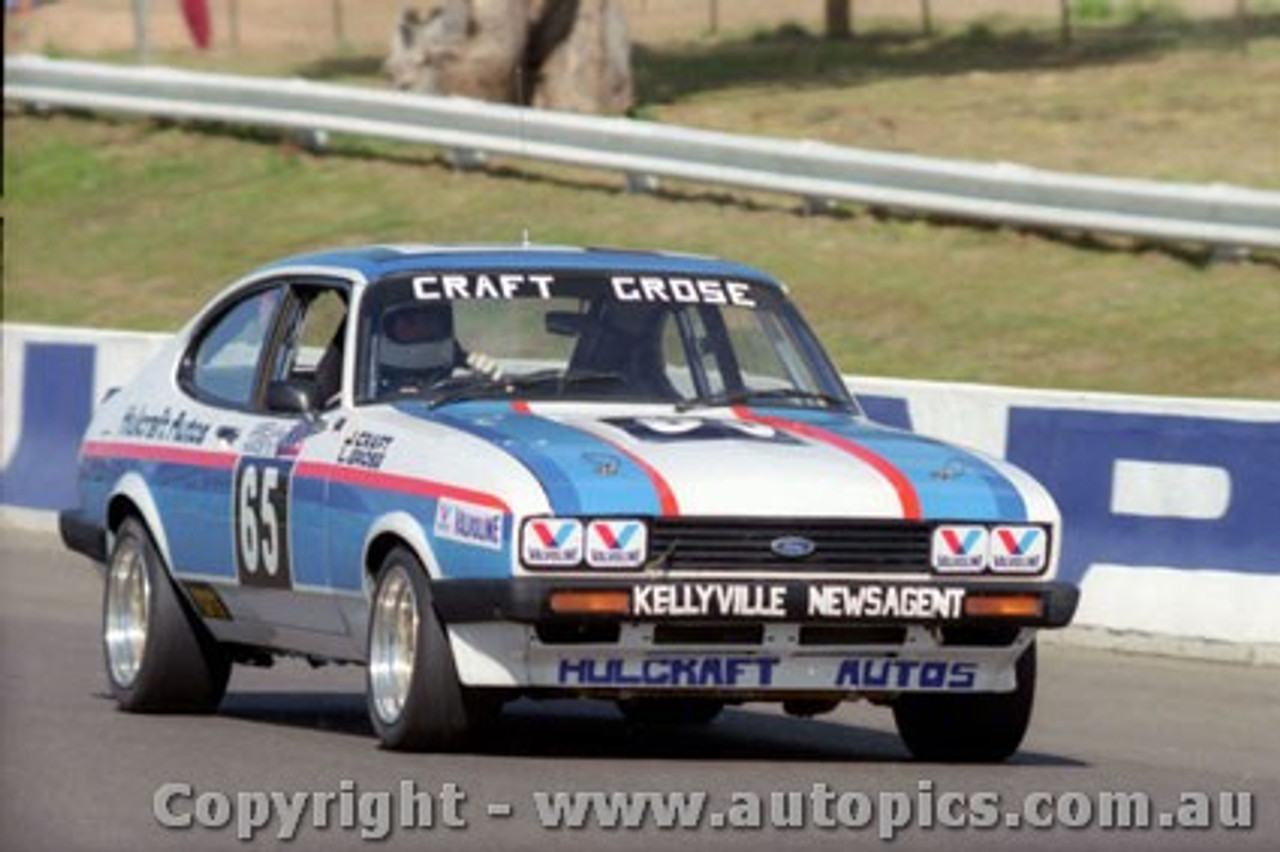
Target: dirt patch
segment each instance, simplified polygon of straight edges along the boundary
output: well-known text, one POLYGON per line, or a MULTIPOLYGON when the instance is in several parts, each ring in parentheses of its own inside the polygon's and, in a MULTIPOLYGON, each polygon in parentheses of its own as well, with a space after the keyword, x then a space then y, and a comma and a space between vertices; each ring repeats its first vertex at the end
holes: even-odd
MULTIPOLYGON (((240 50, 281 49, 313 54, 329 52, 339 45, 362 50, 381 50, 387 43, 399 9, 405 5, 431 6, 431 0, 328 0, 209 0, 214 30, 214 52, 234 50, 233 29, 238 29, 240 50), (233 14, 239 14, 239 28, 232 28, 233 14)), ((720 32, 744 32, 775 27, 790 20, 816 30, 822 24, 823 0, 781 3, 776 0, 626 0, 628 16, 634 39, 648 44, 703 38, 714 25, 720 32)), ((5 47, 10 51, 63 52, 82 54, 135 50, 133 0, 60 0, 8 18, 5 47)), ((934 20, 958 22, 994 15, 1055 19, 1059 13, 1059 0, 931 0, 934 20)), ((195 50, 182 18, 178 0, 149 0, 148 39, 153 53, 195 50)), ((855 23, 897 21, 909 26, 919 21, 920 4, 898 0, 854 0, 855 23)), ((1231 16, 1237 0, 1182 0, 1173 5, 1184 14, 1198 16, 1231 16)))

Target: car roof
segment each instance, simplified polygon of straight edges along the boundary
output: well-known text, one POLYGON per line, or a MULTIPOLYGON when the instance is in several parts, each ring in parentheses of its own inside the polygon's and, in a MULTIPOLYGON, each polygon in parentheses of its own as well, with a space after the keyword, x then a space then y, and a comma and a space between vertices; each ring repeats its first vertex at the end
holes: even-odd
POLYGON ((631 271, 741 278, 780 287, 777 281, 759 269, 744 264, 698 255, 668 252, 544 245, 452 245, 392 244, 354 247, 300 254, 282 259, 259 269, 258 274, 293 268, 330 268, 357 272, 371 282, 389 275, 422 270, 467 269, 480 271, 529 268, 608 272, 631 271))

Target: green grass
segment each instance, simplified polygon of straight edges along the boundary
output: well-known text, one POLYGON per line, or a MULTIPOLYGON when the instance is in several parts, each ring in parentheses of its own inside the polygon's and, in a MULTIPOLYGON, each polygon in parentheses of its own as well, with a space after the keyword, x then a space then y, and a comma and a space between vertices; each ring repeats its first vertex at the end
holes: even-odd
POLYGON ((1270 264, 1198 265, 1168 254, 1092 249, 1013 232, 854 217, 802 217, 781 202, 736 203, 722 195, 686 190, 662 197, 624 195, 614 179, 523 167, 461 175, 419 151, 352 145, 318 158, 277 143, 133 122, 116 124, 68 118, 10 118, 5 309, 8 320, 154 329, 172 329, 232 277, 282 254, 323 246, 381 240, 517 240, 526 226, 538 241, 665 247, 726 255, 761 265, 784 278, 844 369, 864 373, 1033 385, 1192 394, 1274 397, 1280 390, 1280 277, 1270 264))
POLYGON ((1240 52, 1233 21, 1156 22, 1082 31, 1073 45, 1063 46, 1053 30, 1022 28, 996 30, 980 25, 926 39, 912 34, 874 33, 852 42, 833 43, 801 34, 725 41, 710 49, 689 45, 642 53, 639 73, 645 116, 672 123, 793 138, 811 138, 859 147, 990 161, 1009 161, 1068 171, 1280 188, 1280 97, 1275 96, 1280 70, 1280 15, 1255 18, 1247 55, 1240 52))
MULTIPOLYGON (((427 149, 341 138, 325 156, 308 155, 266 133, 209 130, 143 121, 97 121, 70 116, 40 117, 6 114, 4 310, 6 320, 146 329, 173 329, 227 282, 258 264, 298 250, 375 241, 517 241, 526 226, 536 241, 667 248, 722 255, 761 265, 784 279, 844 370, 857 373, 1054 387, 1273 399, 1280 395, 1280 276, 1275 260, 1215 264, 1193 251, 1148 250, 1117 241, 1069 240, 1014 231, 877 218, 850 208, 831 216, 802 216, 793 200, 670 184, 660 196, 626 195, 620 177, 519 163, 498 163, 482 173, 456 173, 427 149)), ((640 58, 645 111, 663 120, 986 159, 1011 159, 1047 166, 1280 187, 1280 147, 1262 127, 1280 127, 1279 98, 1263 96, 1280 76, 1280 37, 1257 38, 1247 56, 1213 43, 1098 62, 1025 63, 981 71, 979 56, 944 61, 957 34, 943 34, 923 49, 926 57, 871 74, 835 63, 826 71, 786 70, 796 55, 766 74, 734 53, 787 51, 786 36, 725 42, 709 48, 737 70, 701 74, 698 55, 640 58), (660 82, 695 74, 680 92, 660 82)), ((358 56, 309 61, 313 77, 367 79, 370 64, 358 56)))

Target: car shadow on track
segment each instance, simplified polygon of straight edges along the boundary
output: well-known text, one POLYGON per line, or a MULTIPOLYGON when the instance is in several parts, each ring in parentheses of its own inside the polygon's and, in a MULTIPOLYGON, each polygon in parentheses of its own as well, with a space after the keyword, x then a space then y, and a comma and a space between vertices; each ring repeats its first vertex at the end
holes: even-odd
MULTIPOLYGON (((838 721, 787 717, 763 710, 728 708, 713 724, 676 726, 639 725, 626 721, 611 703, 599 701, 548 700, 542 701, 519 700, 508 705, 497 720, 481 728, 468 754, 536 758, 760 761, 897 763, 911 760, 896 734, 838 721)), ((374 745, 374 733, 368 720, 364 696, 358 692, 229 692, 218 713, 224 718, 365 737, 374 745)), ((1021 751, 1008 761, 1014 765, 1067 767, 1087 765, 1075 758, 1039 752, 1021 751)))

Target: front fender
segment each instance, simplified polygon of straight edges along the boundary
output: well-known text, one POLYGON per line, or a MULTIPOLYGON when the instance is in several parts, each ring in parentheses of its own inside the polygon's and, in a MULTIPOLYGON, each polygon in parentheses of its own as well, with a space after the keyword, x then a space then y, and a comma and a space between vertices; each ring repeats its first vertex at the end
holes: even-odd
MULTIPOLYGON (((108 511, 113 502, 120 498, 128 499, 141 515, 141 519, 145 523, 168 571, 173 564, 166 530, 163 524, 151 490, 142 475, 135 471, 124 473, 112 489, 107 501, 108 511)), ((107 527, 107 554, 114 548, 115 530, 110 528, 109 522, 103 524, 107 527)))
MULTIPOLYGON (((384 535, 393 535, 406 543, 424 566, 430 579, 437 580, 441 578, 442 572, 436 555, 421 524, 408 512, 396 511, 378 518, 366 533, 362 548, 362 565, 370 566, 370 556, 376 542, 384 535)), ((365 571, 363 582, 364 593, 367 600, 372 600, 374 577, 373 571, 365 571)))

